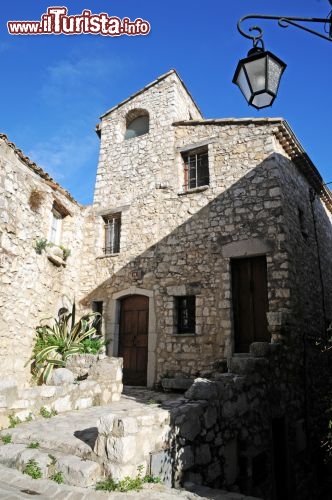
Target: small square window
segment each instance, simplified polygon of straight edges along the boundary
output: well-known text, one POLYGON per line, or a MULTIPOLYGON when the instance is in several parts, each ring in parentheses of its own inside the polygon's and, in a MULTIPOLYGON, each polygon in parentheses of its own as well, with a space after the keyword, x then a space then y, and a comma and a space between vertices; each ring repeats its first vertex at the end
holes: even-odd
POLYGON ((209 185, 209 172, 208 151, 208 147, 198 149, 189 151, 183 154, 184 166, 184 176, 185 184, 184 186, 185 190, 195 189, 195 188, 209 185))
POLYGON ((114 215, 105 216, 104 218, 105 224, 104 229, 105 227, 105 241, 104 254, 112 254, 120 252, 120 240, 121 218, 121 214, 112 214, 114 215))
POLYGON ((179 297, 176 297, 176 334, 184 334, 188 333, 193 334, 195 333, 196 319, 196 303, 195 296, 183 296, 179 297))

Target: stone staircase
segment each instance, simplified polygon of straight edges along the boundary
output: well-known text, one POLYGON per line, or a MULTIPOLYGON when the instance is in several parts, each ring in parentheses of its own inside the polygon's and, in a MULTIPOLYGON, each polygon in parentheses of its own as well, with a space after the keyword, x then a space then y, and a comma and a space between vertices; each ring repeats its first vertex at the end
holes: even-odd
POLYGON ((90 487, 100 480, 111 475, 116 481, 128 475, 136 476, 138 467, 142 466, 143 474, 150 469, 151 454, 164 450, 167 446, 170 414, 168 410, 163 409, 153 402, 137 401, 134 397, 123 395, 120 401, 104 406, 69 412, 49 418, 39 418, 31 422, 24 422, 13 428, 5 429, 0 432, 0 464, 23 471, 30 460, 34 460, 38 465, 44 478, 51 478, 57 473, 61 473, 64 483, 74 486, 90 487), (9 444, 2 443, 6 435, 11 435, 9 444), (36 442, 39 447, 32 448, 36 442))

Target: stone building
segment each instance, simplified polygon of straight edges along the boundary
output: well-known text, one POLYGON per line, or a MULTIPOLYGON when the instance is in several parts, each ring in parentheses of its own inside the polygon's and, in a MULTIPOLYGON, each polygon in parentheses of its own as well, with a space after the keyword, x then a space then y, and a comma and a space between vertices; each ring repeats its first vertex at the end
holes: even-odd
POLYGON ((120 353, 125 359, 125 376, 152 386, 162 377, 182 374, 193 376, 213 371, 215 364, 249 351, 250 344, 256 341, 273 342, 293 338, 297 341, 310 324, 310 334, 322 335, 331 316, 331 271, 330 260, 332 199, 319 174, 285 121, 277 118, 205 120, 175 71, 171 71, 104 114, 97 129, 101 142, 94 201, 85 226, 85 239, 91 244, 82 257, 80 298, 87 307, 95 300, 103 308, 105 336, 109 341, 109 353, 116 356, 120 353), (287 327, 291 320, 296 330, 287 327))
MULTIPOLYGON (((0 136, 1 245, 1 364, 3 373, 27 384, 28 375, 24 366, 30 355, 34 328, 42 317, 55 315, 75 297, 82 310, 93 308, 102 313, 102 331, 107 343, 107 354, 124 358, 124 383, 152 386, 167 378, 223 377, 229 372, 251 380, 250 409, 259 419, 239 417, 238 409, 231 415, 233 435, 242 433, 242 455, 246 460, 244 476, 257 475, 262 463, 273 462, 273 452, 287 467, 276 470, 276 480, 292 471, 302 477, 300 472, 313 448, 306 444, 318 423, 319 401, 311 399, 316 392, 316 365, 312 343, 326 336, 326 328, 332 318, 331 216, 332 198, 320 175, 287 123, 282 118, 205 119, 176 72, 172 70, 105 113, 97 127, 101 143, 93 205, 83 208, 44 172, 24 156, 4 135, 0 136), (36 255, 36 243, 45 237, 54 242, 46 254, 36 255), (71 254, 65 262, 63 256, 53 250, 61 245, 70 246, 71 254), (33 193, 41 193, 41 201, 34 208, 33 193), (272 434, 274 453, 269 444, 272 434)), ((289 476, 275 498, 294 498, 289 476)), ((230 403, 242 397, 236 384, 228 387, 230 403)))

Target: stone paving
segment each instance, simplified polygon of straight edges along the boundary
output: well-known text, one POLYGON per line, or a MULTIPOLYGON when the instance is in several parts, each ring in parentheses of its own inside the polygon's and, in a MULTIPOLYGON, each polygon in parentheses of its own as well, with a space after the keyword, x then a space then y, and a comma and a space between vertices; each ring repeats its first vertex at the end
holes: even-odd
POLYGON ((138 500, 166 500, 176 498, 191 500, 197 499, 234 500, 251 499, 241 494, 212 489, 191 484, 186 485, 186 490, 173 489, 159 484, 146 484, 141 492, 119 493, 115 492, 109 493, 96 491, 91 483, 78 482, 85 487, 64 484, 59 485, 48 479, 33 479, 17 470, 6 466, 13 467, 17 464, 16 449, 21 453, 32 453, 41 454, 41 450, 27 449, 26 444, 37 440, 42 448, 47 452, 71 454, 80 462, 75 472, 79 472, 84 476, 85 472, 84 465, 88 466, 92 452, 93 445, 96 438, 96 426, 99 419, 112 413, 141 412, 147 414, 155 412, 161 407, 165 409, 180 403, 182 395, 176 394, 167 394, 150 391, 145 388, 131 388, 126 387, 125 392, 120 401, 107 406, 95 407, 59 415, 49 419, 39 419, 32 422, 24 423, 14 428, 2 430, 1 434, 9 434, 13 437, 11 444, 1 446, 0 483, 0 498, 9 500, 29 498, 35 496, 40 499, 50 499, 91 500, 101 498, 110 498, 114 500, 124 500, 129 497, 138 500))
POLYGON ((253 497, 245 496, 241 494, 211 489, 203 486, 189 485, 191 491, 172 489, 162 485, 145 485, 142 491, 134 492, 119 493, 115 492, 108 493, 89 489, 57 484, 52 481, 44 479, 35 480, 23 474, 16 470, 7 468, 0 464, 0 499, 13 500, 30 499, 34 497, 39 500, 96 500, 100 499, 121 500, 131 499, 136 500, 171 500, 176 498, 181 500, 260 500, 253 497))

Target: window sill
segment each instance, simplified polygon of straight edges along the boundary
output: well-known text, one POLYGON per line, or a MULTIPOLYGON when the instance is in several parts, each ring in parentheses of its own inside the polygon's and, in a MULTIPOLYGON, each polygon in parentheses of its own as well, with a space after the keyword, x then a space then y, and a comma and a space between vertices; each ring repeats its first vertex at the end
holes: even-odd
POLYGON ((174 333, 173 336, 178 337, 193 337, 197 335, 196 333, 174 333))
POLYGON ((178 193, 178 196, 188 195, 189 194, 197 193, 205 191, 211 187, 208 185, 203 185, 205 186, 200 186, 195 188, 189 189, 178 193))
POLYGON ((120 255, 119 251, 118 253, 106 254, 101 255, 96 257, 96 260, 101 259, 116 257, 120 255))

